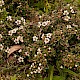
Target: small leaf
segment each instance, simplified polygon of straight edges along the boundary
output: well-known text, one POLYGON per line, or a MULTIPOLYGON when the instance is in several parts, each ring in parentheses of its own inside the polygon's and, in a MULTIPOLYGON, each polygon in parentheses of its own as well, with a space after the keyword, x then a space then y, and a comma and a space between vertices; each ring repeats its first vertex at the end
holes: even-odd
POLYGON ((45 78, 43 79, 45 80, 49 80, 49 78, 47 77, 45 78))
POLYGON ((79 74, 76 73, 68 69, 64 69, 63 71, 75 76, 78 76, 76 77, 80 78, 79 74))
POLYGON ((8 55, 6 56, 8 57, 14 52, 22 48, 20 45, 15 45, 11 47, 8 55))
POLYGON ((15 75, 13 76, 11 76, 11 80, 16 80, 17 79, 15 75))
POLYGON ((49 80, 52 80, 53 79, 54 67, 55 66, 49 65, 49 72, 50 70, 49 75, 49 80))
POLYGON ((72 0, 65 0, 66 2, 70 2, 72 0))
POLYGON ((50 80, 52 80, 53 76, 53 65, 51 69, 50 80))
POLYGON ((65 80, 65 77, 61 76, 53 76, 53 80, 65 80))
POLYGON ((39 80, 44 80, 41 78, 39 78, 39 80))

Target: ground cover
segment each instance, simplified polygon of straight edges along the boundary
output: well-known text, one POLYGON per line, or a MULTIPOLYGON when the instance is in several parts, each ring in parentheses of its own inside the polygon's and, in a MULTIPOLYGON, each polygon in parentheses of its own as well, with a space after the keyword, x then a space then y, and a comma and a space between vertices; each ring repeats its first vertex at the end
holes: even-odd
POLYGON ((22 0, 1 0, 0 3, 0 80, 80 80, 80 35, 80 0, 39 0, 41 1, 35 0, 26 0, 28 1, 22 0))

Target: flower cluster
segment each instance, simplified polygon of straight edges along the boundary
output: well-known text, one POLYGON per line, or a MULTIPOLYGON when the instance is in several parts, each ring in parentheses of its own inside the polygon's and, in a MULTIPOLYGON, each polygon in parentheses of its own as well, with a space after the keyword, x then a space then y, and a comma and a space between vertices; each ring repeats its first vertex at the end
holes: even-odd
POLYGON ((42 53, 40 48, 37 49, 37 54, 34 55, 33 61, 34 61, 30 66, 29 68, 30 72, 31 73, 27 73, 27 77, 31 77, 31 75, 39 74, 43 72, 43 71, 47 65, 47 61, 43 54, 42 53))
POLYGON ((19 41, 23 42, 23 36, 18 36, 18 37, 14 39, 15 44, 19 44, 19 41))
POLYGON ((80 59, 78 55, 70 54, 68 53, 66 56, 65 53, 62 59, 64 66, 69 68, 72 69, 72 67, 75 71, 75 68, 78 69, 80 68, 79 61, 80 63, 80 59))
POLYGON ((42 39, 42 41, 43 39, 45 44, 49 43, 52 35, 52 33, 48 33, 44 35, 44 32, 41 37, 42 39))
POLYGON ((15 33, 16 33, 18 29, 19 28, 15 28, 12 30, 8 31, 8 35, 12 36, 14 32, 15 33))
POLYGON ((0 6, 4 5, 4 1, 2 0, 0 2, 0 6))

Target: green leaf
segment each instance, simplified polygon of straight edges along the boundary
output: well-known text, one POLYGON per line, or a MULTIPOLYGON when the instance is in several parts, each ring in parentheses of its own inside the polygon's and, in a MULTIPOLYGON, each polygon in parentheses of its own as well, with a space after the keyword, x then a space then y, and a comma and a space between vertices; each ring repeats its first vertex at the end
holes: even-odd
POLYGON ((71 2, 71 0, 64 0, 67 2, 71 2))
POLYGON ((53 78, 54 66, 50 65, 49 67, 50 73, 50 80, 54 79, 53 78))
POLYGON ((47 78, 44 78, 44 80, 49 80, 48 76, 47 78))
POLYGON ((37 1, 39 2, 35 4, 35 8, 36 7, 40 9, 43 9, 44 7, 44 3, 41 1, 37 1))
POLYGON ((51 6, 49 2, 47 1, 49 0, 44 0, 44 12, 48 13, 48 12, 51 8, 51 6))
POLYGON ((41 78, 37 79, 40 80, 44 80, 41 78))
POLYGON ((53 76, 53 80, 65 80, 65 77, 61 76, 53 76))
POLYGON ((80 3, 80 0, 78 0, 79 1, 80 3))
POLYGON ((76 73, 68 69, 64 69, 63 71, 75 76, 79 78, 80 78, 79 74, 76 73))
POLYGON ((17 80, 16 75, 12 76, 11 75, 11 80, 16 80, 16 78, 17 80))

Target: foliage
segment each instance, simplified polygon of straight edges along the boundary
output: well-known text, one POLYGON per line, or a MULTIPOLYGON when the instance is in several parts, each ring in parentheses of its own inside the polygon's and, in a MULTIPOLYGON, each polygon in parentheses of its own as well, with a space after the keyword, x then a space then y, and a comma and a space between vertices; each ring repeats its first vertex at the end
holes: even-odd
POLYGON ((26 0, 28 1, 22 0, 10 0, 12 1, 6 0, 1 0, 0 5, 0 30, 0 79, 3 80, 7 79, 10 80, 35 80, 80 80, 80 76, 79 78, 80 72, 80 5, 79 0, 26 0))

